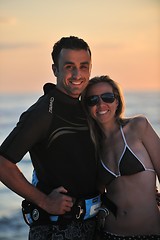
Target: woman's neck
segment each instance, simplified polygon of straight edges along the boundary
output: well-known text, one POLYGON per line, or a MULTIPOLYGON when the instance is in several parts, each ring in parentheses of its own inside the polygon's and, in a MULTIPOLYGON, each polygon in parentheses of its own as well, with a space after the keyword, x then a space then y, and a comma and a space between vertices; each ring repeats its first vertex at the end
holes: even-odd
POLYGON ((116 120, 113 122, 105 124, 101 124, 100 127, 104 136, 104 138, 111 138, 109 137, 114 135, 113 134, 117 132, 118 130, 119 132, 119 125, 117 121, 116 120))

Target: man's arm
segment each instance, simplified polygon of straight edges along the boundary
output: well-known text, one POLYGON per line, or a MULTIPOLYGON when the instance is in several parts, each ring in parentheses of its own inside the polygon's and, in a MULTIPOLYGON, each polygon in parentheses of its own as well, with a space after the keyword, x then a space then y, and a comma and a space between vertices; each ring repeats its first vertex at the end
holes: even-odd
POLYGON ((3 184, 23 198, 34 203, 46 211, 51 214, 59 215, 64 213, 70 211, 72 206, 73 206, 72 198, 66 195, 67 191, 67 190, 62 187, 55 189, 48 195, 46 195, 35 187, 29 182, 27 180, 17 166, 17 165, 11 162, 2 156, 0 156, 0 180, 1 180, 3 184))

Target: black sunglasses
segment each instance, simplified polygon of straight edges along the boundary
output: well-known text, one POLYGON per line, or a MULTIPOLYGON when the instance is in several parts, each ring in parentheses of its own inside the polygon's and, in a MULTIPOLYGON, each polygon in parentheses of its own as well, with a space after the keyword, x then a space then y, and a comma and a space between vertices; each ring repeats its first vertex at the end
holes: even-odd
POLYGON ((104 93, 100 95, 93 95, 86 98, 86 104, 91 107, 91 106, 95 106, 100 101, 100 97, 103 101, 103 102, 108 103, 113 103, 116 97, 115 97, 114 93, 104 93))

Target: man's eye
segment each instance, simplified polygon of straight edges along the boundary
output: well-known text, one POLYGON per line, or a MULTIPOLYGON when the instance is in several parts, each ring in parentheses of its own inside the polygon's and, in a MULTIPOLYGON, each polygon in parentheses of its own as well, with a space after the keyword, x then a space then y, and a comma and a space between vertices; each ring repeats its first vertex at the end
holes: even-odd
POLYGON ((88 69, 89 68, 88 65, 83 65, 82 64, 81 69, 88 69))
POLYGON ((70 65, 65 66, 66 69, 72 69, 72 66, 70 65))

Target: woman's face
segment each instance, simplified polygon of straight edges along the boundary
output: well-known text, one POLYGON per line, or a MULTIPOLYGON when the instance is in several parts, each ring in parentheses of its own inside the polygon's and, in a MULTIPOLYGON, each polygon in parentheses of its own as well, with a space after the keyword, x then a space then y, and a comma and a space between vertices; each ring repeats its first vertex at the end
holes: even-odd
POLYGON ((91 86, 87 94, 87 99, 89 96, 88 103, 90 105, 92 104, 92 106, 89 106, 88 107, 89 112, 93 119, 94 118, 98 123, 103 124, 115 120, 115 114, 118 104, 118 100, 115 98, 114 98, 112 86, 110 84, 103 82, 91 86))

